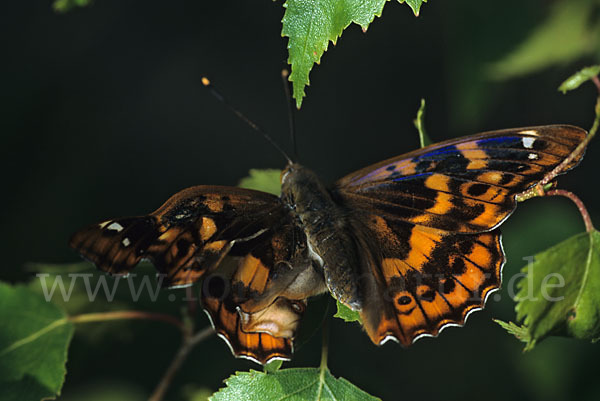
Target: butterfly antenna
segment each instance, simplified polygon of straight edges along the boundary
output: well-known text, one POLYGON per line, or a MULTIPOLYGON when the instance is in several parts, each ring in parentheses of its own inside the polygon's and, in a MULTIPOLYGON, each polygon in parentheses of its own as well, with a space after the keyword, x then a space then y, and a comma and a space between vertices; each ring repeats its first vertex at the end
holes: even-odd
POLYGON ((296 160, 298 159, 297 146, 296 142, 295 129, 295 115, 292 98, 290 93, 288 77, 290 72, 286 69, 282 69, 281 75, 285 93, 288 111, 289 131, 293 149, 293 155, 296 160))
POLYGON ((293 163, 292 159, 286 153, 273 139, 256 124, 248 118, 242 113, 230 104, 227 100, 212 84, 208 78, 202 76, 202 84, 211 91, 211 93, 239 118, 247 124, 255 131, 260 134, 273 146, 283 155, 289 164, 293 163))

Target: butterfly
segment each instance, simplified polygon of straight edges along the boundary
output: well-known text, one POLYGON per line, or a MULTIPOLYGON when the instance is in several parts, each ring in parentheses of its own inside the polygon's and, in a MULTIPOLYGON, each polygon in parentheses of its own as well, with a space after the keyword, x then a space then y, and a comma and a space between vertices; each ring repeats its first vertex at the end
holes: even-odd
MULTIPOLYGON (((442 142, 373 165, 348 175, 327 188, 311 170, 291 161, 281 173, 281 196, 242 188, 221 186, 194 186, 175 194, 154 212, 144 216, 110 219, 75 232, 69 245, 103 271, 116 275, 126 275, 143 259, 150 259, 169 288, 201 282, 201 301, 217 333, 226 340, 234 355, 264 364, 274 359, 289 359, 293 351, 293 342, 309 297, 326 292, 361 315, 364 329, 374 344, 382 344, 391 339, 407 347, 422 336, 437 336, 444 327, 463 325, 471 312, 482 309, 489 294, 500 287, 502 267, 505 261, 499 226, 516 209, 516 195, 528 190, 570 155, 587 134, 583 129, 566 125, 550 125, 488 132, 442 142)), ((569 170, 580 162, 580 155, 566 166, 569 170)))

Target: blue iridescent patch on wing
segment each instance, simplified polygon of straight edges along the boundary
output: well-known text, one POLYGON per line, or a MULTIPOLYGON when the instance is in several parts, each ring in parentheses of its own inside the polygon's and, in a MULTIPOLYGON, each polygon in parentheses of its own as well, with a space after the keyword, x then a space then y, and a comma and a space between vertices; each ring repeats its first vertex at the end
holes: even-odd
POLYGON ((427 173, 414 174, 412 175, 400 176, 398 177, 393 179, 394 182, 397 182, 410 179, 414 179, 419 178, 425 176, 429 176, 433 174, 433 172, 429 172, 427 173))
POLYGON ((452 154, 453 153, 459 153, 458 149, 454 145, 450 145, 424 154, 416 157, 412 160, 419 160, 423 159, 438 160, 439 158, 435 156, 452 154))
POLYGON ((528 159, 533 143, 541 145, 543 141, 537 136, 518 136, 510 135, 466 141, 444 146, 419 155, 412 158, 397 160, 379 168, 354 181, 355 186, 372 181, 389 180, 396 182, 421 177, 434 168, 437 172, 456 173, 463 173, 469 160, 482 159, 497 160, 506 160, 515 162, 528 159), (485 152, 485 157, 465 158, 465 153, 478 150, 485 152), (531 140, 529 146, 524 145, 524 137, 531 140))

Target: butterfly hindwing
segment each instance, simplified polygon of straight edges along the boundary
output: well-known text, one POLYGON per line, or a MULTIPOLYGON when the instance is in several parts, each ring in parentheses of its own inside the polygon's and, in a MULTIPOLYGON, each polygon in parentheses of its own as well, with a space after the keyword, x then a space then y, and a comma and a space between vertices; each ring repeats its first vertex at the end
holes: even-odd
POLYGON ((326 290, 321 277, 313 268, 307 253, 305 233, 290 221, 277 229, 265 233, 258 237, 234 244, 229 254, 217 270, 206 277, 202 289, 202 299, 208 313, 218 333, 225 338, 235 355, 240 355, 264 364, 273 358, 289 359, 292 351, 292 342, 305 309, 307 298, 326 290))
POLYGON ((366 301, 361 313, 366 330, 375 344, 394 338, 404 345, 409 345, 417 338, 423 335, 437 335, 445 325, 462 325, 470 312, 481 308, 488 295, 501 285, 501 269, 505 261, 498 229, 478 234, 450 233, 421 226, 411 226, 393 221, 387 222, 382 217, 373 216, 369 230, 379 242, 383 233, 388 241, 378 243, 377 248, 371 247, 371 261, 367 265, 371 274, 379 278, 379 288, 376 293, 365 294, 366 301), (406 244, 395 240, 400 236, 408 236, 406 244))
MULTIPOLYGON (((261 330, 249 331, 244 330, 244 318, 249 319, 241 313, 234 304, 210 296, 202 298, 204 305, 218 334, 225 340, 234 355, 247 358, 263 364, 275 359, 290 359, 293 349, 293 336, 277 337, 261 330)), ((276 323, 281 324, 281 313, 293 316, 294 332, 301 315, 293 315, 293 311, 277 302, 266 309, 276 314, 277 318, 276 323)), ((271 322, 267 319, 261 320, 261 316, 257 316, 253 321, 267 324, 271 322)), ((288 300, 282 299, 281 304, 288 300)))
MULTIPOLYGON (((586 135, 585 130, 570 126, 546 126, 491 132, 444 142, 368 167, 341 179, 334 188, 334 195, 349 212, 365 254, 364 270, 376 279, 365 286, 365 305, 361 313, 368 333, 375 344, 393 338, 407 346, 422 335, 437 335, 444 326, 463 324, 470 311, 483 307, 486 296, 500 285, 504 256, 497 227, 512 213, 516 206, 515 196, 533 186, 569 156, 586 135)), ((572 168, 581 160, 580 155, 565 167, 572 168)))

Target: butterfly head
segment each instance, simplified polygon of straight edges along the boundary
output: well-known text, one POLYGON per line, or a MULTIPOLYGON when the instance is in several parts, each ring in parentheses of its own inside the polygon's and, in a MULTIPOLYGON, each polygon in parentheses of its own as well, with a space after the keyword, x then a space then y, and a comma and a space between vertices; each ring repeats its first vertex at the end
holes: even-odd
POLYGON ((281 198, 288 208, 292 210, 299 219, 304 227, 309 233, 314 227, 317 232, 322 222, 331 220, 331 214, 336 208, 329 191, 315 173, 311 170, 303 166, 296 163, 290 163, 283 171, 281 177, 281 198))
POLYGON ((297 163, 289 163, 281 174, 282 197, 288 200, 293 206, 310 204, 306 198, 311 197, 315 194, 322 193, 326 191, 325 187, 315 173, 309 169, 297 163))
POLYGON ((283 185, 284 185, 297 174, 297 170, 298 171, 305 168, 297 163, 289 162, 286 166, 282 171, 280 177, 280 181, 283 187, 283 185))

